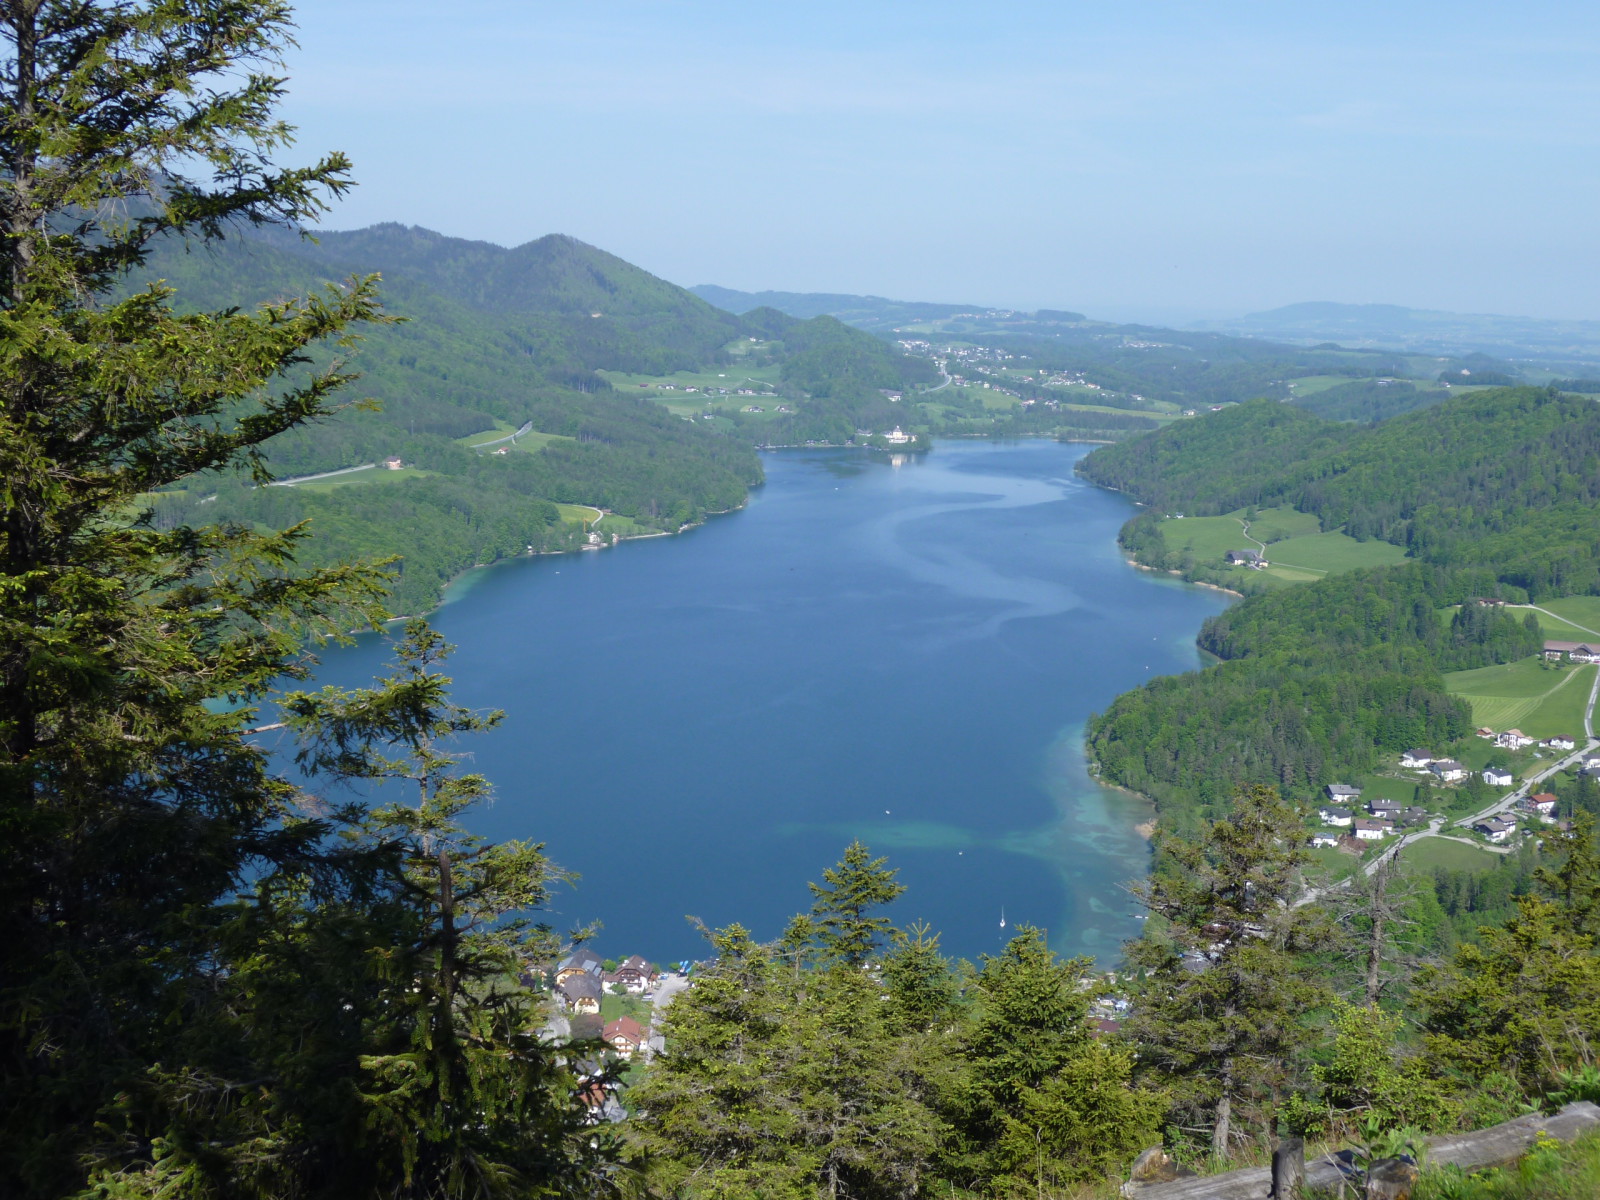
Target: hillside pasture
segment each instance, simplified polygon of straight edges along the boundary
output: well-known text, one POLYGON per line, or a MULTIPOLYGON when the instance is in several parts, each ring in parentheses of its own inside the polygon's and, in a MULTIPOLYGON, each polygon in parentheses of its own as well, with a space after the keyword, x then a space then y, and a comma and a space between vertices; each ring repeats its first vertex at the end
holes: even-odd
POLYGON ((1241 510, 1229 515, 1249 519, 1249 535, 1260 541, 1270 545, 1289 539, 1301 538, 1319 533, 1321 529, 1319 518, 1312 514, 1304 513, 1290 507, 1277 507, 1258 510, 1253 518, 1247 518, 1247 510, 1241 510))
POLYGON ((1446 690, 1470 702, 1475 723, 1500 731, 1515 727, 1537 739, 1564 733, 1576 737, 1582 733, 1584 715, 1596 666, 1550 667, 1538 655, 1515 662, 1444 675, 1446 690))
POLYGON ((1403 547, 1380 541, 1360 541, 1340 532, 1327 532, 1292 538, 1270 545, 1267 557, 1274 566, 1315 573, 1313 577, 1370 567, 1394 565, 1406 560, 1403 547))
POLYGON ((1574 596, 1540 603, 1540 607, 1548 609, 1573 626, 1580 627, 1579 638, 1600 636, 1600 597, 1590 596, 1574 596))
POLYGON ((1401 853, 1400 862, 1401 870, 1407 872, 1430 873, 1436 869, 1487 871, 1501 864, 1502 856, 1472 844, 1445 837, 1429 837, 1419 839, 1407 845, 1401 853))
POLYGON ((1177 553, 1188 552, 1198 561, 1220 560, 1231 550, 1254 550, 1259 547, 1246 535, 1240 519, 1232 516, 1198 517, 1169 518, 1161 522, 1160 531, 1169 549, 1177 553))

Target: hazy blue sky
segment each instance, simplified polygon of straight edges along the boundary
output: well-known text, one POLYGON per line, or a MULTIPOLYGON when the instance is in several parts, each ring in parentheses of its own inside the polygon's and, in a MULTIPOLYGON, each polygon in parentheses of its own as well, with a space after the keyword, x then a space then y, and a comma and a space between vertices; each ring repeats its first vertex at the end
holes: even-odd
POLYGON ((1459 310, 1600 318, 1600 3, 1425 2, 973 2, 681 0, 546 3, 527 0, 318 0, 302 4, 287 116, 301 127, 300 153, 338 147, 353 155, 361 185, 328 222, 338 228, 391 219, 511 245, 557 230, 599 245, 679 284, 879 293, 899 298, 1060 307, 1154 319, 1241 313, 1305 299, 1390 302, 1459 310))

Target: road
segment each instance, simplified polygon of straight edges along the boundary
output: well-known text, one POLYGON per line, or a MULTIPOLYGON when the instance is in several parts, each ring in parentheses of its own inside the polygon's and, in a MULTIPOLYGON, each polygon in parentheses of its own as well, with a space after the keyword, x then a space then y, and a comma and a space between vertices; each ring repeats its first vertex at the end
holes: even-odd
POLYGON ((513 442, 524 435, 532 429, 531 419, 511 434, 496 439, 474 444, 471 448, 478 452, 507 442, 513 442))
POLYGON ((943 378, 943 382, 935 388, 928 389, 924 395, 941 390, 949 386, 952 381, 951 377, 946 370, 944 360, 936 360, 935 361, 938 370, 943 378))
POLYGON ((368 463, 351 467, 320 473, 285 478, 271 481, 267 486, 292 486, 299 483, 345 475, 375 468, 377 463, 368 463))

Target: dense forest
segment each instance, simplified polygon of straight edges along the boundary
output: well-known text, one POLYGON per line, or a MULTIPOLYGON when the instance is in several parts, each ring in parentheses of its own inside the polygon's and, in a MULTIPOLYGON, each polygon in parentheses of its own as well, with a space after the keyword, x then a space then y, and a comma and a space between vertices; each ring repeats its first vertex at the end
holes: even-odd
POLYGON ((1215 810, 1238 779, 1267 781, 1306 797, 1334 776, 1361 772, 1411 745, 1447 745, 1469 732, 1470 711, 1443 691, 1442 673, 1519 659, 1538 650, 1537 624, 1488 607, 1462 607, 1447 627, 1436 612, 1478 596, 1519 600, 1600 591, 1600 412, 1593 403, 1548 389, 1502 389, 1466 396, 1368 428, 1324 421, 1277 402, 1258 401, 1095 452, 1080 466, 1086 478, 1127 491, 1156 510, 1131 520, 1122 538, 1140 561, 1168 567, 1158 510, 1174 506, 1192 514, 1221 513, 1252 505, 1291 505, 1359 538, 1380 538, 1404 546, 1417 563, 1353 572, 1251 597, 1206 623, 1199 644, 1225 661, 1200 673, 1158 680, 1117 700, 1091 727, 1091 747, 1107 778, 1153 795, 1181 827, 1215 810))
POLYGON ((557 503, 593 506, 627 519, 624 531, 672 532, 738 506, 763 477, 754 446, 772 441, 846 444, 896 423, 885 389, 910 388, 938 377, 932 365, 827 316, 801 321, 771 310, 743 321, 597 248, 554 234, 511 250, 393 223, 351 232, 322 232, 314 240, 283 229, 244 230, 197 248, 174 237, 155 239, 140 269, 118 284, 123 296, 154 279, 173 289, 180 310, 201 311, 315 291, 333 281, 381 272, 386 311, 401 320, 368 326, 349 348, 314 349, 289 381, 336 362, 360 373, 359 392, 371 405, 346 407, 309 427, 286 430, 264 448, 265 460, 280 478, 341 470, 398 456, 413 472, 406 477, 329 488, 254 488, 231 476, 203 474, 149 499, 148 508, 167 526, 195 519, 283 527, 305 520, 317 534, 298 552, 307 565, 393 557, 395 611, 418 613, 436 606, 444 584, 463 570, 521 553, 575 549, 587 540, 584 525, 562 515, 557 503), (762 340, 765 358, 780 364, 785 393, 795 411, 778 424, 684 421, 647 398, 618 393, 596 369, 668 374, 726 363, 729 342, 762 340), (495 456, 472 450, 458 439, 526 426, 541 436, 537 450, 495 456))

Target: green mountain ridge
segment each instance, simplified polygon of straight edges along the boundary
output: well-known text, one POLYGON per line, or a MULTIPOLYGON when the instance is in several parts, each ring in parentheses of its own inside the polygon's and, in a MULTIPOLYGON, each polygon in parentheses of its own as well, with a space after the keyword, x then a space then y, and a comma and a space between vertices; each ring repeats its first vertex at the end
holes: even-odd
POLYGON ((135 282, 164 280, 187 310, 216 309, 278 301, 379 272, 386 308, 402 322, 365 328, 343 356, 363 376, 352 392, 377 401, 378 411, 350 409, 334 421, 274 438, 265 451, 279 477, 309 476, 397 457, 421 475, 347 477, 338 488, 251 489, 232 477, 206 480, 156 498, 152 517, 165 524, 230 521, 279 527, 309 519, 317 535, 301 549, 309 562, 398 555, 394 605, 399 611, 422 612, 436 605, 445 582, 467 568, 528 551, 574 550, 589 532, 561 514, 560 504, 597 506, 618 516, 601 533, 671 532, 741 504, 763 475, 754 447, 768 441, 850 441, 859 425, 881 428, 894 416, 881 391, 935 378, 932 366, 826 316, 804 321, 771 311, 743 321, 603 250, 554 234, 510 250, 398 224, 304 238, 284 229, 253 230, 195 251, 176 243, 157 245, 135 282), (618 392, 598 370, 665 375, 729 362, 729 345, 757 345, 780 368, 792 412, 760 426, 738 418, 686 421, 645 395, 618 392), (480 454, 459 442, 470 435, 525 426, 545 436, 505 454, 480 454))
POLYGON ((1198 642, 1224 661, 1199 673, 1162 679, 1119 697, 1089 728, 1091 750, 1106 778, 1156 797, 1165 819, 1182 828, 1222 809, 1239 782, 1269 782, 1305 799, 1333 780, 1354 777, 1413 744, 1445 749, 1471 731, 1471 709, 1445 690, 1442 674, 1529 657, 1540 645, 1538 626, 1498 609, 1465 605, 1472 597, 1494 597, 1517 602, 1600 591, 1600 404, 1549 389, 1505 388, 1470 394, 1370 427, 1336 424, 1270 401, 1253 402, 1098 451, 1079 465, 1085 479, 1124 491, 1151 508, 1124 527, 1122 543, 1149 567, 1184 569, 1162 537, 1162 514, 1175 509, 1192 516, 1288 505, 1318 517, 1322 528, 1403 545, 1414 562, 1338 574, 1246 598, 1205 625, 1198 642), (1449 621, 1439 612, 1464 605, 1449 621))

